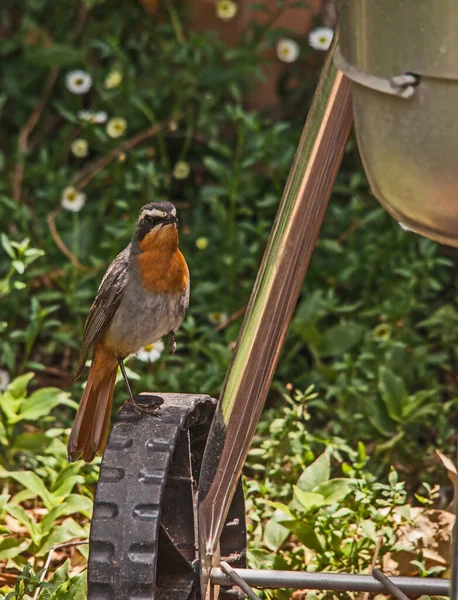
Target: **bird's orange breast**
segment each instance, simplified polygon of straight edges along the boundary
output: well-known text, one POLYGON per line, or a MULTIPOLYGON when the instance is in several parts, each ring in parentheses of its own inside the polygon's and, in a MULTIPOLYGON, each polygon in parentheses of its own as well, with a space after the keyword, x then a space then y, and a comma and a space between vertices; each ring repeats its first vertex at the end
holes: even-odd
POLYGON ((164 293, 179 294, 184 293, 187 287, 189 279, 189 274, 187 265, 183 255, 177 246, 178 238, 175 227, 165 227, 162 235, 156 234, 150 238, 148 234, 143 241, 139 244, 142 252, 138 257, 139 264, 139 268, 145 288, 154 293, 164 293))

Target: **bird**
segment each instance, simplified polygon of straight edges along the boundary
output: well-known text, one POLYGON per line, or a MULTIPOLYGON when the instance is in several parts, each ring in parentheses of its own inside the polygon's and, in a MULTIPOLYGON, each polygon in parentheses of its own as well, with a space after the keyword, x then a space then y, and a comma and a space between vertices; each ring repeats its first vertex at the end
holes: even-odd
POLYGON ((80 353, 75 373, 75 380, 80 377, 91 349, 94 349, 86 386, 81 399, 67 445, 68 459, 72 462, 81 458, 90 463, 95 456, 103 454, 108 438, 115 382, 119 365, 127 388, 129 397, 126 403, 138 414, 149 412, 148 407, 135 402, 123 362, 126 357, 155 342, 166 335, 170 335, 172 343, 172 353, 176 348, 175 333, 182 324, 189 305, 190 285, 189 270, 185 259, 178 247, 178 220, 175 206, 169 202, 151 202, 141 208, 133 237, 128 246, 116 256, 106 271, 88 315, 84 328, 80 353))

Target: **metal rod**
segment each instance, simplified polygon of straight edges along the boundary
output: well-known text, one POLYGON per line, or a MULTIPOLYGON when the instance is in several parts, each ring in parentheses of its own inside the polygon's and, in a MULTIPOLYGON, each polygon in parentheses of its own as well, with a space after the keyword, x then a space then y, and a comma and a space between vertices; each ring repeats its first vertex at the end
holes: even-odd
POLYGON ((203 598, 217 597, 217 593, 207 592, 210 569, 219 563, 218 550, 220 533, 267 395, 290 320, 292 316, 318 235, 335 179, 340 165, 352 122, 350 83, 335 67, 332 59, 337 38, 335 34, 333 45, 326 60, 312 106, 310 110, 257 278, 211 428, 202 463, 198 494, 199 546, 201 570, 201 586, 203 598))
MULTIPOLYGON (((360 592, 381 593, 386 592, 386 586, 370 575, 364 575, 340 573, 318 573, 283 571, 275 570, 235 569, 236 573, 250 586, 258 588, 272 589, 285 588, 360 592)), ((390 581, 405 593, 410 594, 422 594, 434 596, 450 596, 450 580, 437 578, 401 577, 390 577, 390 581)), ((210 581, 215 585, 230 586, 233 581, 219 568, 212 568, 210 581)))
POLYGON ((383 584, 388 591, 399 600, 409 600, 408 596, 389 578, 381 571, 378 569, 373 569, 372 576, 383 584))
POLYGON ((220 566, 221 568, 234 583, 247 595, 250 600, 259 600, 259 598, 251 588, 241 576, 225 561, 221 561, 220 566))

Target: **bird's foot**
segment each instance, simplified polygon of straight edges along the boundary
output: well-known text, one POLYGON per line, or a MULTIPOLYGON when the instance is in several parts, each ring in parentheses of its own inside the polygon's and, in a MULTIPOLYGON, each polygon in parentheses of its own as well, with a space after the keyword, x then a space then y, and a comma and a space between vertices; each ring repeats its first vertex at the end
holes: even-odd
POLYGON ((174 354, 176 350, 177 346, 175 334, 176 333, 172 330, 169 334, 172 346, 172 354, 174 354))
POLYGON ((137 415, 141 416, 145 414, 154 416, 158 418, 162 418, 161 412, 159 407, 163 404, 164 401, 162 397, 150 394, 141 394, 135 397, 131 397, 126 401, 125 406, 129 406, 137 415))

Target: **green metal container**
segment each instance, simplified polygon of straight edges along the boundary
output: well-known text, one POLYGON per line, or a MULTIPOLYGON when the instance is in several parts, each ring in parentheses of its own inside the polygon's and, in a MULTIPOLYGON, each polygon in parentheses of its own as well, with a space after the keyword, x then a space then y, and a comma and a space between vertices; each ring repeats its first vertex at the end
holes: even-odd
POLYGON ((351 80, 356 133, 361 157, 373 192, 379 201, 395 219, 420 234, 445 244, 458 247, 458 1, 452 0, 339 0, 340 39, 334 63, 351 80))

